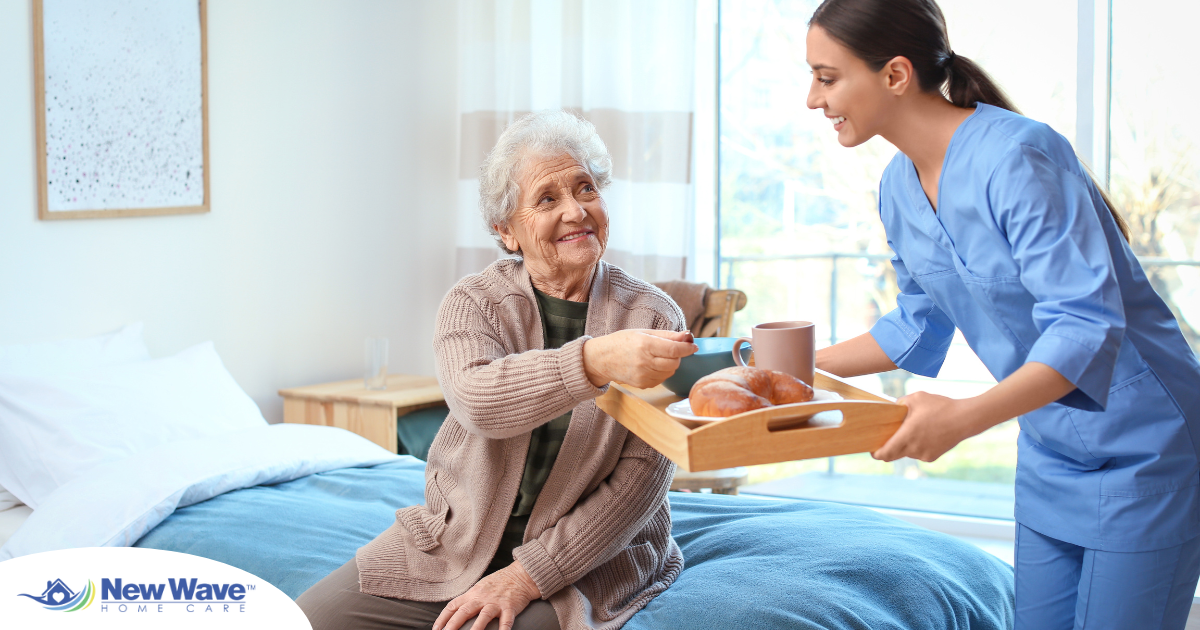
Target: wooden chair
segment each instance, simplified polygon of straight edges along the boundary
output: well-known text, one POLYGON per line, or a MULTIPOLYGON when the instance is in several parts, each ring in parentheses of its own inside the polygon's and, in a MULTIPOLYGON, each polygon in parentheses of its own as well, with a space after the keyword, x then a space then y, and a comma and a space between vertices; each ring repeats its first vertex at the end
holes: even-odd
POLYGON ((721 337, 732 336, 733 321, 735 313, 745 308, 747 304, 747 297, 744 292, 734 289, 726 289, 724 290, 710 290, 705 300, 704 322, 698 336, 703 337, 721 337))
POLYGON ((734 314, 746 307, 747 297, 744 292, 734 289, 711 289, 707 284, 676 280, 656 283, 654 284, 668 294, 682 309, 689 328, 696 337, 719 337, 732 335, 734 314))

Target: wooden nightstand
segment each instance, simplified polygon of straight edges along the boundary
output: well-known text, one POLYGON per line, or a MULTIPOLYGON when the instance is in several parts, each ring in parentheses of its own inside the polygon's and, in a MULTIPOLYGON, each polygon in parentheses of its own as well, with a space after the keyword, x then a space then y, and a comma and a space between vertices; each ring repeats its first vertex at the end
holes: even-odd
POLYGON ((444 398, 436 379, 432 376, 388 375, 387 390, 367 390, 362 379, 357 379, 282 390, 277 393, 284 398, 284 422, 333 426, 352 431, 393 452, 397 452, 397 418, 414 411, 444 404, 444 398))

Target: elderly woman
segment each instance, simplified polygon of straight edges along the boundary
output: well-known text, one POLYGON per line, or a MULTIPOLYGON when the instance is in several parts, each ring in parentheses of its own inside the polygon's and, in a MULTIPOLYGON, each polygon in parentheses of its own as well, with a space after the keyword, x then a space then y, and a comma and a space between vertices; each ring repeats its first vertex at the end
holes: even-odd
POLYGON ((308 590, 298 601, 316 628, 432 628, 439 630, 498 628, 618 628, 675 580, 684 563, 672 536, 667 494, 673 470, 672 463, 601 411, 594 402, 612 380, 647 388, 664 381, 695 348, 678 308, 659 290, 600 260, 608 237, 608 216, 601 192, 609 182, 611 159, 591 124, 564 112, 542 112, 517 120, 503 133, 482 167, 481 204, 484 219, 504 250, 521 258, 499 260, 480 274, 465 277, 447 294, 440 308, 435 337, 438 377, 451 411, 428 453, 426 504, 402 509, 391 527, 358 551, 357 557, 308 590))

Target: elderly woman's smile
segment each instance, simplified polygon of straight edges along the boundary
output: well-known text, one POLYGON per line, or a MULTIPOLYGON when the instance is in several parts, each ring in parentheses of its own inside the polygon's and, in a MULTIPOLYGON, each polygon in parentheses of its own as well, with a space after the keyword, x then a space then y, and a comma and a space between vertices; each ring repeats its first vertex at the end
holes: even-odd
POLYGON ((572 232, 558 240, 557 242, 564 243, 568 243, 575 242, 582 238, 593 235, 595 231, 589 230, 580 230, 578 231, 572 232))

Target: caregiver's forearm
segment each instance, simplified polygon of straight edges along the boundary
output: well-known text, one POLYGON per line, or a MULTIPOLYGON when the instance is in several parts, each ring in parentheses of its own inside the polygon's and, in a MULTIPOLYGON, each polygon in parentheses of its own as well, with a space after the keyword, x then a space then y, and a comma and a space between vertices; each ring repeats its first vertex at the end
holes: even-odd
POLYGON ((1075 385, 1050 366, 1037 362, 1028 362, 985 393, 963 401, 968 405, 969 416, 974 435, 1002 422, 1033 411, 1058 400, 1075 389, 1075 385))
POLYGON ((839 377, 850 377, 885 372, 897 369, 897 367, 885 353, 870 333, 865 333, 849 340, 816 351, 816 367, 839 377))

